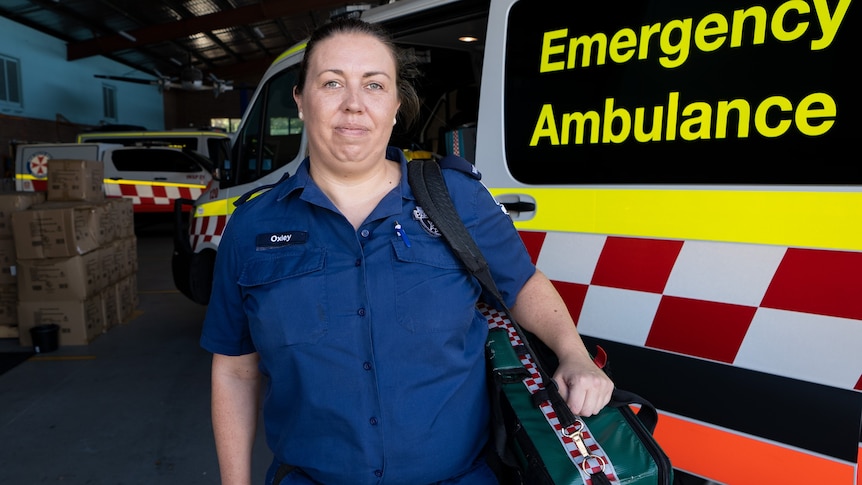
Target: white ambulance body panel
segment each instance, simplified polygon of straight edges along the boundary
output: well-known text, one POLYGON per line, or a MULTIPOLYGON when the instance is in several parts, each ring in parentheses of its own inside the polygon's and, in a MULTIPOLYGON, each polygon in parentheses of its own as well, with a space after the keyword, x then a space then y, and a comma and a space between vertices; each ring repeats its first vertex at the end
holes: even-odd
MULTIPOLYGON (((852 156, 862 124, 862 102, 854 79, 861 11, 851 0, 731 2, 642 1, 633 3, 508 0, 474 1, 403 0, 362 13, 392 29, 398 43, 427 57, 423 113, 418 132, 391 142, 413 154, 426 149, 435 158, 453 150, 452 140, 475 142, 475 163, 491 193, 508 209, 539 269, 546 273, 559 290, 587 343, 604 347, 610 355, 612 376, 618 384, 650 399, 662 413, 656 435, 677 470, 720 484, 808 483, 861 484, 862 363, 862 168, 852 156), (473 86, 479 89, 478 112, 472 123, 447 125, 447 115, 459 111, 454 100, 473 86), (478 37, 476 45, 442 49, 440 40, 457 34, 478 37)), ((228 176, 198 199, 190 233, 190 262, 175 259, 178 287, 193 298, 209 297, 211 271, 221 234, 240 195, 292 173, 305 153, 306 140, 296 116, 287 78, 300 62, 304 44, 289 49, 264 75, 233 142, 228 176), (266 129, 275 119, 283 121, 281 132, 266 129)))

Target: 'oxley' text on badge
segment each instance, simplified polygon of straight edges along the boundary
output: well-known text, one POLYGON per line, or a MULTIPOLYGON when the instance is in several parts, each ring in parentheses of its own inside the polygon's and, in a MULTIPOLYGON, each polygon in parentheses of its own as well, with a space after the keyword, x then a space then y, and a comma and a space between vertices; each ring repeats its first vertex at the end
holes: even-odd
POLYGON ((257 249, 282 247, 283 246, 299 244, 304 244, 308 239, 308 233, 304 231, 288 231, 284 232, 260 234, 256 236, 256 245, 257 249))

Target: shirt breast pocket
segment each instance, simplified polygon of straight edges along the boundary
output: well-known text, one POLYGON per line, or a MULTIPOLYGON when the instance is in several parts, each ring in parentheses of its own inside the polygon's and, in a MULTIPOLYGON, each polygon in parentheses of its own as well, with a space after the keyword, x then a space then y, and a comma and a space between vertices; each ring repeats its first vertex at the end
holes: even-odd
POLYGON ((396 285, 395 298, 397 317, 400 325, 414 333, 430 333, 460 331, 467 329, 473 320, 475 304, 479 296, 480 288, 478 284, 469 274, 444 240, 437 238, 414 238, 409 248, 399 239, 392 243, 396 254, 394 276, 396 285))
POLYGON ((270 251, 248 260, 243 267, 238 283, 243 294, 243 305, 248 316, 252 337, 258 349, 312 343, 319 341, 328 332, 327 295, 325 272, 325 250, 321 248, 283 248, 275 251, 270 251))

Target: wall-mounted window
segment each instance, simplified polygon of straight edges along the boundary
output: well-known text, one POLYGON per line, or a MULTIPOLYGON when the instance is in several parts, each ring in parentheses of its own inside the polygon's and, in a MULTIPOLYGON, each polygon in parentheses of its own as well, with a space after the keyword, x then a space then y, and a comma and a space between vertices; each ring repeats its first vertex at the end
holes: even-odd
POLYGON ((22 100, 20 70, 20 62, 16 59, 11 58, 0 54, 0 105, 9 105, 17 107, 22 107, 22 100))
POLYGON ((304 126, 302 120, 297 117, 274 117, 270 119, 270 135, 284 135, 301 134, 304 126))
POLYGON ((232 133, 237 130, 240 123, 241 119, 237 118, 211 118, 211 126, 217 128, 221 129, 228 133, 232 133))
POLYGON ((117 121, 117 95, 115 87, 108 85, 102 85, 103 109, 103 117, 109 121, 117 121))

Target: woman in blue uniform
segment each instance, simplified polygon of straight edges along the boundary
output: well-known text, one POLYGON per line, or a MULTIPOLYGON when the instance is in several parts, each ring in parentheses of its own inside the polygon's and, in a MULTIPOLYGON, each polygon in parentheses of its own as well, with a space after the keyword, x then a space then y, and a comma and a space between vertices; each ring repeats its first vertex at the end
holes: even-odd
MULTIPOLYGON (((266 481, 284 484, 493 484, 497 481, 482 457, 489 421, 484 352, 487 324, 474 308, 482 290, 441 238, 425 230, 415 211, 417 203, 408 185, 404 154, 386 146, 398 117, 406 123, 418 112, 418 100, 404 73, 411 68, 383 31, 357 19, 323 25, 309 40, 294 97, 305 123, 310 153, 294 176, 237 208, 226 229, 218 252, 214 286, 200 344, 212 354, 212 408, 215 437, 223 484, 251 484, 251 458, 261 385, 265 382, 263 409, 267 441, 275 456, 266 481)), ((561 360, 555 379, 573 412, 594 415, 609 401, 613 384, 592 362, 562 301, 549 280, 535 268, 509 218, 470 171, 443 170, 457 210, 490 263, 497 284, 518 322, 551 346, 561 360)))

